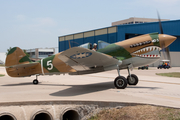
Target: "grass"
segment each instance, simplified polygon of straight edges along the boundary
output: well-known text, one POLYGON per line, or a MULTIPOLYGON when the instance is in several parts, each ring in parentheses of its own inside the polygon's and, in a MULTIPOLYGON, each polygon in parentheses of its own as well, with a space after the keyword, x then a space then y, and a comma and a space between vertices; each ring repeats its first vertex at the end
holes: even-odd
POLYGON ((171 77, 175 77, 180 78, 180 72, 173 72, 169 73, 156 73, 156 75, 164 76, 171 77))
POLYGON ((6 75, 0 74, 0 77, 2 77, 6 75))
POLYGON ((171 108, 161 107, 146 105, 139 105, 137 106, 130 106, 124 107, 120 109, 112 108, 114 109, 107 109, 103 110, 98 114, 94 116, 87 120, 180 120, 180 109, 175 109, 171 108))

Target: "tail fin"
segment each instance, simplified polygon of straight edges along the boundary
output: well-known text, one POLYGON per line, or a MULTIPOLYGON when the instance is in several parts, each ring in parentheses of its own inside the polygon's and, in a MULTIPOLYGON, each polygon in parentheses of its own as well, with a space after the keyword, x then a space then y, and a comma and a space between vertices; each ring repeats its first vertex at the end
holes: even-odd
MULTIPOLYGON (((29 74, 29 72, 24 68, 28 66, 27 65, 29 66, 29 64, 31 61, 21 49, 17 47, 12 48, 10 51, 9 51, 7 55, 5 64, 6 68, 6 71, 9 76, 13 77, 17 77, 28 76, 29 74)), ((32 65, 34 65, 33 63, 32 65)))
POLYGON ((10 67, 16 65, 27 63, 31 62, 31 61, 21 49, 17 47, 15 47, 11 49, 8 53, 6 59, 5 65, 6 67, 10 67))

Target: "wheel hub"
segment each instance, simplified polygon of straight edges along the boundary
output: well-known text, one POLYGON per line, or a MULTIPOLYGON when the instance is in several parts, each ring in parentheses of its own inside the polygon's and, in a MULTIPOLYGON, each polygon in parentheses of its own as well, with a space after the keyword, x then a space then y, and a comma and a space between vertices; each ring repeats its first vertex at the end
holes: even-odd
POLYGON ((129 82, 133 84, 134 82, 135 84, 135 78, 133 77, 129 77, 129 82))
POLYGON ((120 87, 124 85, 124 81, 122 79, 118 79, 117 81, 117 85, 120 87))

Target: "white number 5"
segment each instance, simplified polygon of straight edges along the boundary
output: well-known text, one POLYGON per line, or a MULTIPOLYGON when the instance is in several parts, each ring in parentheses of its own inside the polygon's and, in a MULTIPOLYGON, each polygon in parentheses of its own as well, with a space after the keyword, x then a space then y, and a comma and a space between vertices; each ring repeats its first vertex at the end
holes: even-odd
POLYGON ((50 61, 47 61, 47 66, 50 66, 46 69, 50 70, 54 69, 53 68, 52 60, 48 60, 50 61))

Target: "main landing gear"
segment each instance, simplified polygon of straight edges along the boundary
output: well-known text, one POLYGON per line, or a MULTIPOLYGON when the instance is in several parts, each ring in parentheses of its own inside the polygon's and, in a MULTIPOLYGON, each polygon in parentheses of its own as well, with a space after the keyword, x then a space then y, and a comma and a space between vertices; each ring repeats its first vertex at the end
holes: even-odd
POLYGON ((125 77, 121 76, 120 75, 119 65, 117 68, 118 74, 119 76, 115 78, 114 82, 114 86, 118 89, 125 89, 127 86, 127 84, 132 85, 137 85, 138 81, 138 77, 134 74, 130 74, 129 66, 127 69, 128 69, 128 74, 130 75, 127 76, 127 80, 125 77))
POLYGON ((36 74, 36 79, 33 80, 33 84, 35 84, 35 85, 39 83, 39 81, 37 79, 38 74, 37 76, 36 74))

